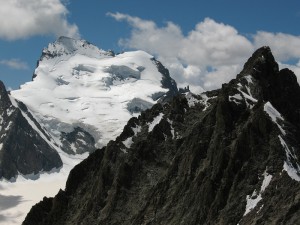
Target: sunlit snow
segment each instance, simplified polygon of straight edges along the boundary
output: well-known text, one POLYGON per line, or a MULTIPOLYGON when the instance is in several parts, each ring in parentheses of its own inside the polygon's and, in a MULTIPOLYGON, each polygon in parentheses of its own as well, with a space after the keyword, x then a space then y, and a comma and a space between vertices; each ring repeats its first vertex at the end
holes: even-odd
POLYGON ((60 135, 56 131, 70 132, 73 128, 77 126, 81 127, 93 135, 96 140, 97 147, 101 147, 107 144, 108 141, 117 137, 121 132, 123 127, 132 115, 127 109, 127 105, 134 99, 141 99, 150 106, 156 103, 152 98, 153 94, 161 92, 167 92, 168 90, 161 87, 162 76, 158 71, 156 66, 152 60, 152 56, 142 51, 128 52, 114 56, 109 55, 93 46, 88 46, 81 47, 82 43, 75 42, 71 40, 63 40, 63 43, 50 44, 46 52, 54 52, 58 55, 54 58, 44 57, 35 71, 36 76, 33 81, 22 85, 20 90, 10 92, 14 98, 23 102, 32 112, 40 123, 42 123, 53 136, 60 135))
POLYGON ((256 190, 253 191, 252 195, 247 195, 246 200, 247 201, 244 216, 248 214, 249 212, 253 210, 262 199, 262 195, 261 195, 266 189, 270 183, 272 178, 272 175, 269 174, 265 171, 263 174, 264 179, 261 186, 260 191, 258 194, 256 190))
POLYGON ((243 100, 242 96, 240 94, 236 94, 232 96, 229 96, 229 101, 234 102, 237 104, 240 104, 240 101, 243 100))
POLYGON ((133 137, 131 137, 127 138, 124 142, 123 140, 123 144, 127 147, 125 148, 130 148, 133 143, 132 138, 133 137))
POLYGON ((257 99, 255 99, 252 95, 250 87, 248 86, 253 83, 253 77, 250 75, 249 75, 242 77, 246 80, 248 84, 248 85, 242 85, 243 84, 239 83, 237 85, 237 90, 241 93, 230 96, 229 97, 229 101, 234 102, 237 104, 243 103, 240 101, 244 100, 244 101, 249 108, 252 109, 255 103, 257 103, 257 99), (247 90, 242 90, 242 88, 244 88, 247 90))
POLYGON ((163 117, 163 115, 165 114, 161 113, 159 115, 155 117, 151 123, 148 123, 148 132, 151 132, 154 128, 157 124, 158 125, 163 117))
POLYGON ((274 108, 270 102, 266 102, 268 103, 265 103, 264 107, 264 111, 269 115, 273 122, 277 125, 280 130, 282 134, 286 135, 286 133, 282 127, 278 124, 278 120, 284 120, 280 113, 274 108))
POLYGON ((292 179, 297 181, 300 182, 300 167, 298 163, 298 159, 296 155, 292 152, 286 143, 280 135, 278 136, 282 146, 283 146, 284 149, 286 154, 286 159, 284 163, 283 168, 292 179), (293 164, 291 161, 292 160, 296 161, 295 166, 293 164), (296 166, 296 168, 294 167, 296 166))
MULTIPOLYGON (((290 149, 282 137, 279 135, 278 137, 283 148, 284 148, 286 155, 286 159, 284 163, 283 168, 287 173, 293 180, 300 181, 300 165, 299 167, 297 156, 290 149), (296 162, 294 166, 291 160, 293 160, 296 162)), ((272 120, 278 127, 283 135, 286 135, 286 132, 278 122, 278 120, 284 120, 280 113, 272 106, 270 102, 267 102, 264 106, 264 111, 269 115, 272 120)))

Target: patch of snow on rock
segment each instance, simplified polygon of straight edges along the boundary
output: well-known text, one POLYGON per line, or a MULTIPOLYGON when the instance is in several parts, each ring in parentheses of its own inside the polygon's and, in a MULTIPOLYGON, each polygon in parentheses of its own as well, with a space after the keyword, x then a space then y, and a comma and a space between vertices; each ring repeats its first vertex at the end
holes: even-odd
POLYGON ((173 121, 172 121, 169 119, 167 119, 169 124, 170 124, 172 137, 174 140, 175 136, 175 131, 173 127, 173 121))
POLYGON ((258 194, 256 190, 253 191, 252 195, 247 195, 246 198, 247 204, 246 202, 246 207, 245 211, 244 216, 246 215, 253 210, 262 199, 262 194, 266 189, 270 183, 272 178, 272 175, 269 174, 268 175, 266 171, 263 173, 264 179, 261 186, 260 191, 258 194))
POLYGON ((266 102, 264 106, 264 110, 269 116, 272 120, 278 127, 280 130, 282 134, 286 135, 286 133, 282 127, 278 124, 278 120, 284 120, 280 113, 274 108, 270 102, 266 102))
POLYGON ((300 182, 299 167, 299 164, 298 167, 299 168, 297 171, 292 165, 292 164, 286 161, 284 162, 283 171, 284 169, 287 173, 292 179, 297 181, 300 182))
POLYGON ((12 114, 15 110, 13 107, 11 107, 7 109, 7 116, 11 116, 12 114))
POLYGON ((247 80, 248 84, 249 84, 253 83, 252 76, 250 75, 248 75, 243 77, 247 80))
POLYGON ((134 135, 137 135, 140 131, 141 133, 141 126, 136 126, 138 127, 131 127, 132 131, 133 129, 134 135))
POLYGON ((229 96, 229 101, 231 102, 235 102, 236 104, 240 104, 241 102, 239 101, 243 100, 242 96, 240 94, 236 94, 232 96, 229 96))
POLYGON ((205 111, 209 108, 210 104, 208 101, 211 99, 213 99, 217 97, 218 96, 209 97, 205 94, 203 92, 200 96, 202 97, 202 100, 199 101, 205 106, 203 110, 204 111, 205 111))
MULTIPOLYGON (((122 143, 127 147, 125 148, 130 148, 133 143, 133 137, 129 137, 124 141, 122 143)), ((140 131, 141 133, 141 126, 136 125, 136 127, 131 127, 131 128, 134 133, 134 135, 132 136, 136 136, 140 131)), ((127 152, 125 149, 126 153, 127 153, 127 152)))
POLYGON ((201 101, 197 99, 189 92, 186 94, 186 98, 188 102, 189 107, 192 107, 196 105, 194 104, 200 103, 198 102, 202 102, 201 101))
POLYGON ((286 153, 286 161, 285 161, 283 166, 283 170, 287 172, 287 173, 292 179, 297 181, 300 182, 300 166, 299 166, 297 157, 294 153, 293 154, 289 148, 286 143, 280 135, 279 134, 279 139, 286 153), (293 165, 292 160, 296 161, 295 166, 293 165), (296 165, 296 169, 295 167, 296 165))
POLYGON ((125 148, 130 148, 133 143, 132 138, 133 137, 131 137, 127 138, 124 142, 123 140, 123 144, 127 147, 125 148))
MULTIPOLYGON (((256 99, 250 95, 244 92, 239 88, 240 89, 238 89, 245 99, 247 99, 254 103, 258 102, 257 101, 257 99, 256 99)), ((248 104, 247 100, 246 103, 248 104)), ((251 106, 250 108, 252 108, 251 106)))
POLYGON ((161 113, 159 115, 155 117, 151 123, 148 123, 148 132, 151 132, 154 128, 157 124, 158 125, 163 117, 163 115, 165 114, 161 113))

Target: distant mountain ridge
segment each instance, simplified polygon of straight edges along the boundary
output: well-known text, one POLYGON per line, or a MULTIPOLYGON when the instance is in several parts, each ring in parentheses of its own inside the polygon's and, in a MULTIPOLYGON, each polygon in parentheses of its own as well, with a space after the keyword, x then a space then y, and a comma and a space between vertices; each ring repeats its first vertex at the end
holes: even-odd
POLYGON ((123 131, 114 141, 109 142, 107 146, 97 150, 70 172, 65 191, 61 190, 54 198, 45 198, 31 209, 23 225, 68 224, 169 224, 221 224, 284 224, 289 225, 300 224, 300 168, 299 164, 300 150, 300 87, 293 72, 287 69, 279 70, 269 47, 262 47, 255 52, 245 65, 241 73, 227 84, 223 84, 221 89, 197 95, 189 93, 175 97, 172 101, 164 105, 156 104, 138 117, 130 119, 123 131))

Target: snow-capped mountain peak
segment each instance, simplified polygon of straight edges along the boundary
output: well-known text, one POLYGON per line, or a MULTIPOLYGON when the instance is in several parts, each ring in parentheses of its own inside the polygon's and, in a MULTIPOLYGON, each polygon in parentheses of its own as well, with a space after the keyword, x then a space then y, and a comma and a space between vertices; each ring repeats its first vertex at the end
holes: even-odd
POLYGON ((121 133, 123 127, 133 114, 149 108, 168 93, 174 94, 177 90, 176 83, 170 77, 166 69, 148 53, 141 51, 126 52, 115 56, 112 52, 102 50, 84 40, 77 40, 61 36, 56 42, 49 44, 48 48, 44 49, 33 80, 21 86, 20 90, 12 91, 12 97, 24 103, 36 118, 54 138, 57 145, 65 148, 62 143, 61 134, 72 132, 75 128, 79 127, 91 134, 95 139, 97 147, 101 147, 121 133))
POLYGON ((84 40, 77 40, 72 38, 61 36, 54 43, 50 43, 47 48, 44 48, 42 55, 41 60, 54 58, 55 57, 65 56, 69 55, 80 54, 85 55, 89 57, 100 58, 107 56, 111 56, 114 54, 111 52, 107 52, 103 50, 102 50, 88 42, 84 40))

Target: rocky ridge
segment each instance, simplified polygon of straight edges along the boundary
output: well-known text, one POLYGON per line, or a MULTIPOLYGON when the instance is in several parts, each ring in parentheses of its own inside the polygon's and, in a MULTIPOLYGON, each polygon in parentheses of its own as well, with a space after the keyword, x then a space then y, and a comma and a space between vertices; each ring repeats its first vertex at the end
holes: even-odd
POLYGON ((59 155, 56 151, 54 147, 42 138, 41 134, 46 137, 49 138, 44 130, 31 115, 24 104, 16 102, 12 103, 6 90, 4 85, 0 80, 0 102, 1 100, 0 109, 0 178, 5 178, 9 180, 19 174, 36 174, 42 171, 49 171, 53 169, 58 169, 63 165, 59 155))
POLYGON ((300 200, 299 134, 300 130, 300 88, 293 72, 287 69, 279 70, 270 49, 263 46, 255 52, 245 65, 241 73, 237 77, 218 90, 196 95, 190 93, 176 97, 168 104, 157 104, 144 112, 137 118, 130 119, 120 136, 114 141, 109 142, 107 146, 97 150, 70 172, 65 191, 61 190, 54 198, 45 198, 31 209, 24 222, 23 225, 41 224, 204 224, 299 224, 300 200))

